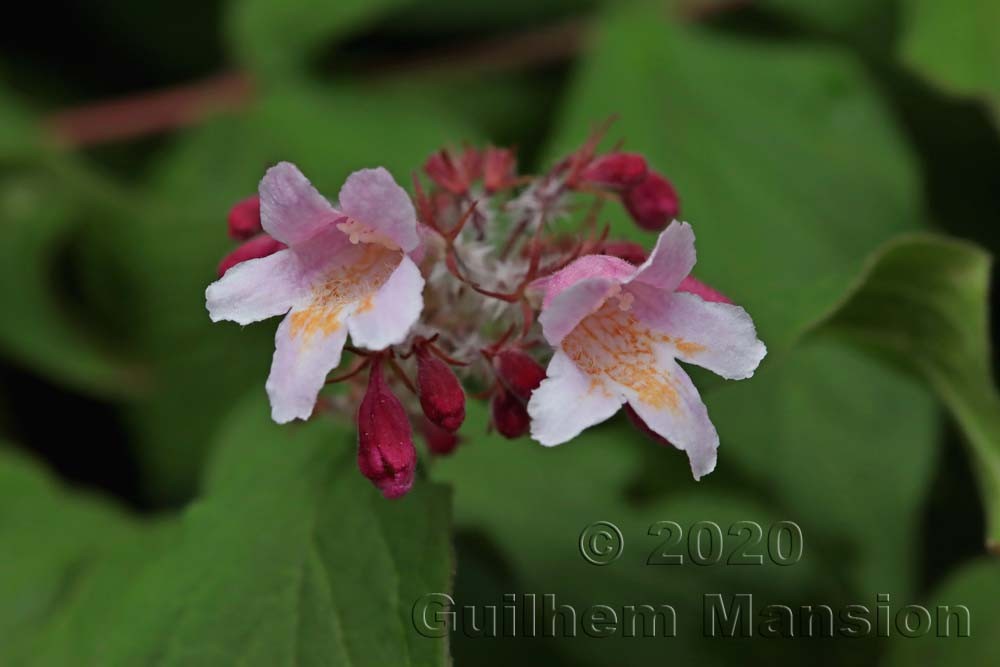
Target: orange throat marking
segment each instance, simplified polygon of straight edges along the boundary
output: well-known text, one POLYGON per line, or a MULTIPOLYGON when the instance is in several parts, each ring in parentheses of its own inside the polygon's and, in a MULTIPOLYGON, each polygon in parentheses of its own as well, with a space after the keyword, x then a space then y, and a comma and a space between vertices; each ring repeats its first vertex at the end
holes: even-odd
POLYGON ((591 378, 590 391, 599 390, 609 393, 606 380, 631 390, 640 401, 656 409, 678 410, 679 401, 678 385, 668 372, 658 367, 656 348, 657 343, 673 344, 683 355, 690 355, 705 350, 703 346, 652 331, 646 327, 632 314, 622 309, 614 299, 609 299, 599 310, 585 318, 562 340, 562 350, 591 378))
POLYGON ((290 332, 292 337, 301 337, 306 341, 317 334, 327 336, 337 331, 342 325, 343 310, 353 308, 353 312, 365 312, 374 308, 373 297, 397 267, 402 257, 402 253, 374 243, 364 243, 345 251, 345 260, 329 270, 314 282, 312 303, 294 310, 290 315, 290 332))

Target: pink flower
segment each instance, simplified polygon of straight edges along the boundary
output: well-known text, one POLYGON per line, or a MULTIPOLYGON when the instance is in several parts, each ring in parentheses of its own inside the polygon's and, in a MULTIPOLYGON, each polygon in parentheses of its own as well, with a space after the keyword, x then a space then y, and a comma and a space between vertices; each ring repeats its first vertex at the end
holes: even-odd
POLYGON ((274 357, 266 387, 276 423, 309 418, 329 372, 338 365, 349 332, 355 345, 376 351, 401 342, 422 311, 424 279, 408 254, 419 245, 415 212, 409 197, 384 168, 366 169, 351 174, 340 191, 338 209, 329 203, 292 163, 282 162, 268 170, 260 184, 261 223, 265 232, 289 248, 235 265, 206 291, 207 307, 212 321, 229 320, 243 325, 280 315, 285 316, 276 333, 274 357))
POLYGON ((639 268, 609 255, 584 256, 539 284, 545 291, 540 321, 545 338, 556 350, 547 370, 547 377, 528 401, 532 437, 547 447, 568 441, 588 427, 610 418, 626 402, 650 429, 687 453, 696 480, 714 469, 719 438, 696 388, 675 360, 700 365, 728 379, 749 378, 767 353, 748 314, 740 307, 727 303, 707 301, 695 294, 676 291, 695 264, 694 234, 689 224, 675 222, 662 232, 650 257, 639 268))

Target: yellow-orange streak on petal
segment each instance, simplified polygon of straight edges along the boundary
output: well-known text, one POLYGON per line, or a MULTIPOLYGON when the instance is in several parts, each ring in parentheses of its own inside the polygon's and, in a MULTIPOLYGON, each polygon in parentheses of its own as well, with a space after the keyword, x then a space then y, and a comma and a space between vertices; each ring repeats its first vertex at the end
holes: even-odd
POLYGON ((655 347, 656 343, 665 342, 664 337, 643 326, 635 316, 613 305, 606 305, 585 319, 561 342, 564 352, 585 372, 593 378, 591 389, 596 381, 602 384, 605 378, 635 392, 639 400, 657 409, 678 410, 679 396, 675 382, 668 373, 658 367, 655 347))
POLYGON ((307 340, 317 334, 329 335, 341 328, 343 311, 351 306, 355 306, 354 312, 364 312, 374 307, 374 296, 396 268, 403 254, 376 244, 360 244, 355 251, 347 252, 344 261, 331 269, 314 283, 312 301, 306 306, 296 310, 290 315, 291 335, 307 340))

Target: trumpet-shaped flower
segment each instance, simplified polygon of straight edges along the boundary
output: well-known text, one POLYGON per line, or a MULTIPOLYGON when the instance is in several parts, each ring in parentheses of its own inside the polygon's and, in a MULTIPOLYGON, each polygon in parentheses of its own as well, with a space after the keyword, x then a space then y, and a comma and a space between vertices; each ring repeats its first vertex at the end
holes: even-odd
POLYGON ((696 364, 730 380, 749 378, 767 352, 748 314, 738 305, 708 301, 691 292, 677 291, 695 264, 694 234, 689 224, 674 222, 661 234, 651 256, 638 268, 616 257, 601 255, 584 256, 538 284, 545 291, 540 319, 544 336, 555 349, 544 380, 528 402, 532 437, 547 447, 568 441, 588 427, 610 418, 626 402, 650 429, 687 453, 696 480, 714 469, 719 438, 697 390, 676 360, 696 364))
POLYGON ((212 321, 229 320, 243 325, 284 314, 275 336, 275 351, 266 387, 275 421, 281 423, 308 418, 329 372, 338 366, 348 333, 356 346, 377 350, 402 342, 422 311, 423 278, 408 254, 419 246, 416 213, 407 194, 384 168, 361 170, 350 175, 340 191, 337 207, 328 202, 293 164, 282 162, 268 170, 259 186, 261 224, 265 233, 288 247, 266 257, 244 261, 232 267, 206 290, 207 307, 212 321))

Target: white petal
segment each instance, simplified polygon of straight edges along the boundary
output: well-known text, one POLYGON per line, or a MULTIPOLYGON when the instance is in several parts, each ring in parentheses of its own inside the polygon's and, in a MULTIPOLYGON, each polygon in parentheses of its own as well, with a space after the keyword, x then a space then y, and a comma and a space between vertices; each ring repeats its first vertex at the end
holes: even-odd
POLYGON ((766 353, 766 347, 757 337, 754 324, 748 313, 739 306, 718 302, 708 302, 694 294, 679 292, 667 295, 636 285, 633 311, 652 330, 662 333, 675 358, 701 366, 725 378, 736 380, 751 377, 766 353))
POLYGON ((710 420, 705 406, 689 377, 672 359, 663 353, 657 363, 660 378, 669 388, 665 401, 649 401, 629 388, 625 388, 628 403, 651 429, 668 440, 676 447, 687 453, 694 478, 698 480, 715 469, 719 439, 716 429, 710 420))
POLYGON ((312 413, 319 393, 325 383, 328 374, 339 365, 342 351, 347 337, 347 329, 343 323, 336 320, 337 314, 305 309, 291 312, 278 327, 275 338, 275 349, 270 374, 265 385, 272 408, 272 419, 278 423, 286 423, 295 419, 308 419, 312 413))
POLYGON ((375 294, 366 302, 362 302, 348 319, 347 323, 353 344, 373 350, 380 350, 403 341, 410 329, 416 322, 422 310, 424 280, 414 262, 407 256, 403 256, 397 268, 375 294))
POLYGON ((531 420, 531 437, 543 445, 552 446, 569 441, 578 435, 585 429, 606 420, 615 414, 624 402, 615 389, 610 389, 600 380, 591 378, 582 372, 561 350, 557 350, 547 369, 547 377, 532 394, 527 407, 531 420))
POLYGON ((285 249, 266 257, 245 261, 230 268, 222 278, 209 285, 206 291, 206 305, 212 321, 229 320, 244 325, 286 313, 294 305, 308 292, 308 285, 297 257, 292 251, 285 249))

